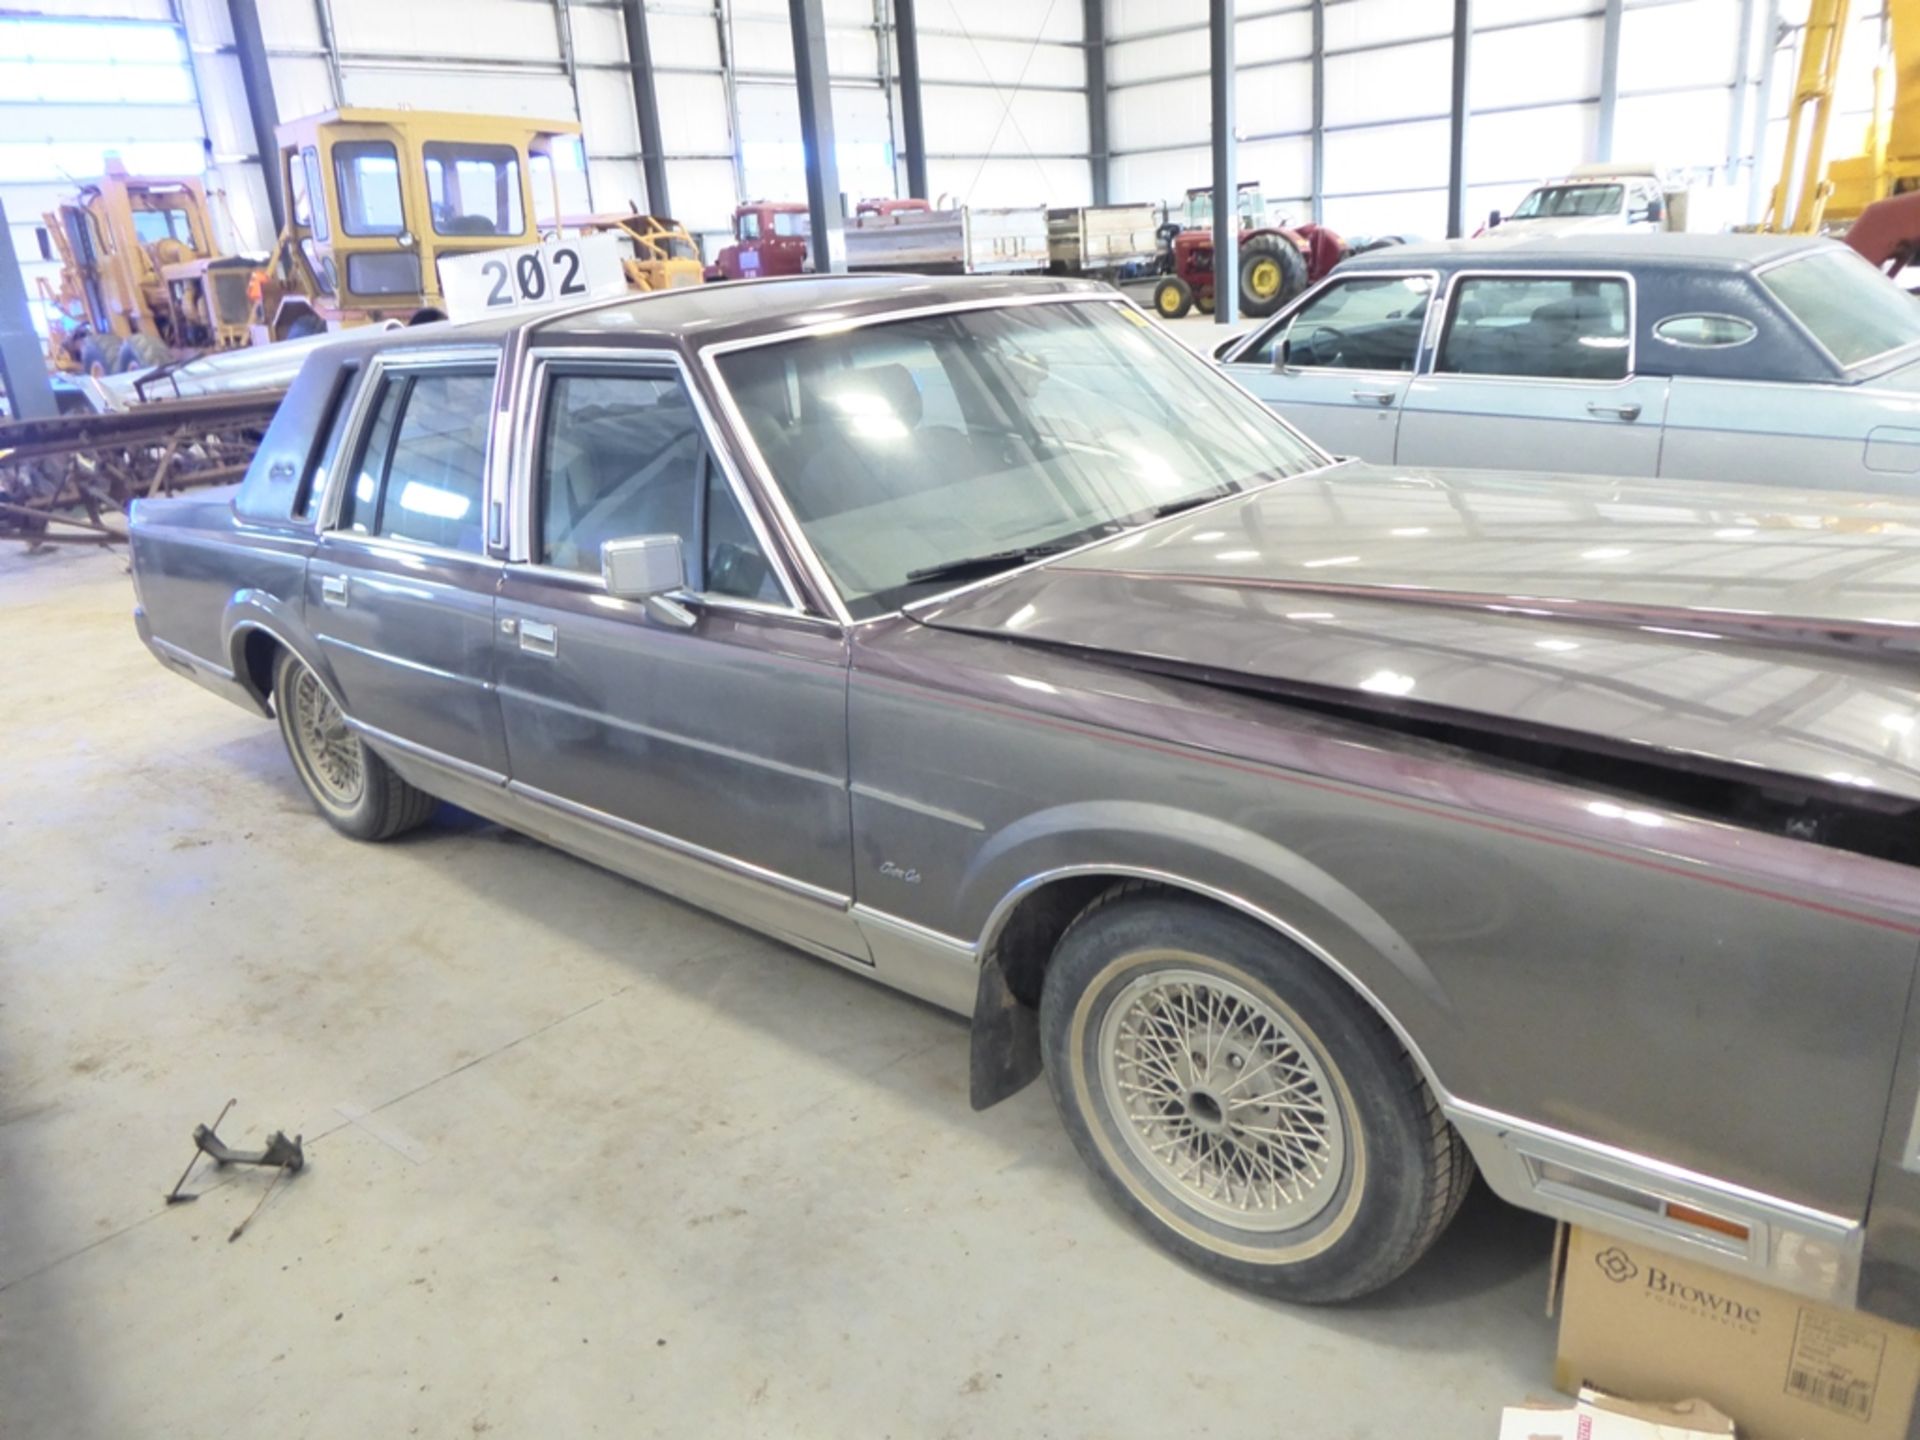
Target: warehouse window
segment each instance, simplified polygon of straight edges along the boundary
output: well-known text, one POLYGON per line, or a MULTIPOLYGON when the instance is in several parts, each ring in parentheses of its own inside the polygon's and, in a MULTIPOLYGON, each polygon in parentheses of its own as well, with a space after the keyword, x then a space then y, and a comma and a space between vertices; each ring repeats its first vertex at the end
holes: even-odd
POLYGON ((1627 376, 1630 347, 1628 290, 1624 279, 1517 275, 1460 279, 1436 370, 1442 373, 1604 381, 1618 380, 1627 376))
POLYGON ((393 144, 383 141, 350 141, 335 144, 332 148, 341 227, 346 236, 398 235, 405 229, 397 157, 393 144))
MULTIPOLYGON (((172 24, 125 22, 107 23, 30 18, 0 20, 0 95, 12 103, 39 101, 72 104, 192 105, 196 98, 186 47, 180 31, 172 24)), ((98 172, 97 157, 86 173, 98 172)))
POLYGON ((522 234, 524 226, 518 152, 510 145, 428 142, 423 150, 433 227, 437 234, 452 236, 505 236, 522 234))

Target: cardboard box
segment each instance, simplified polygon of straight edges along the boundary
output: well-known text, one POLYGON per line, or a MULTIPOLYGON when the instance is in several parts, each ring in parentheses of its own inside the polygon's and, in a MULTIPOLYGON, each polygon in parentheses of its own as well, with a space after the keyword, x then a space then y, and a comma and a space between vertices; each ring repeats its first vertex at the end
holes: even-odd
POLYGON ((1670 1403, 1698 1397, 1735 1419, 1745 1440, 1906 1440, 1920 1378, 1920 1331, 1855 1312, 1833 1309, 1705 1265, 1671 1257, 1641 1243, 1616 1240, 1575 1227, 1567 1240, 1555 1385, 1570 1394, 1587 1385, 1642 1401, 1670 1403))
POLYGON ((1533 1403, 1505 1408, 1498 1440, 1729 1440, 1736 1434, 1734 1422, 1700 1400, 1669 1406, 1636 1404, 1586 1388, 1573 1406, 1553 1406, 1533 1403))

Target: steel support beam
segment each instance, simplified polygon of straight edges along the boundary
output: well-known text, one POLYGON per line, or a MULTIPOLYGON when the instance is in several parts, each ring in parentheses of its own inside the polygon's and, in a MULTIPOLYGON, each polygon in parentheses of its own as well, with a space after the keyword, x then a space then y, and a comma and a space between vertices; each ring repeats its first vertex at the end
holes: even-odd
POLYGON ((0 380, 4 381, 10 419, 44 419, 56 414, 56 405, 41 343, 32 321, 25 279, 18 260, 3 203, 0 203, 0 380))
POLYGON ((1312 0, 1310 72, 1311 103, 1310 138, 1311 192, 1310 196, 1311 218, 1315 224, 1324 222, 1325 178, 1325 0, 1312 0))
POLYGON ((836 152, 822 0, 788 0, 810 218, 812 257, 816 273, 844 273, 847 267, 836 152))
POLYGON ((1739 0, 1738 10, 1734 89, 1731 98, 1727 145, 1726 179, 1730 185, 1737 181, 1741 157, 1745 114, 1751 83, 1750 69, 1752 32, 1755 18, 1754 0, 1739 0))
POLYGON ((1111 174, 1108 125, 1109 89, 1107 75, 1107 54, 1105 20, 1105 0, 1083 0, 1083 33, 1086 101, 1088 113, 1089 158, 1092 204, 1099 206, 1109 205, 1111 174))
POLYGON ((1753 121, 1753 170, 1749 181, 1748 224, 1758 223, 1772 187, 1764 180, 1768 170, 1767 142, 1777 54, 1782 43, 1781 0, 1768 0, 1761 47, 1759 85, 1753 121))
POLYGON ((1209 0, 1212 181, 1214 232, 1214 317, 1217 324, 1230 324, 1237 318, 1238 282, 1238 221, 1235 125, 1236 106, 1235 85, 1234 0, 1209 0))
POLYGON ((641 162, 648 212, 669 217, 672 213, 654 73, 644 0, 621 0, 621 10, 627 45, 627 65, 632 87, 640 142, 641 162))
POLYGON ((918 0, 893 0, 894 27, 898 50, 901 120, 909 197, 929 199, 916 7, 918 0))
POLYGON ((1472 0, 1453 0, 1453 12, 1447 221, 1449 238, 1460 238, 1468 233, 1466 210, 1467 133, 1469 121, 1472 18, 1472 0))
POLYGON ((1605 0, 1602 16, 1602 42, 1599 97, 1596 133, 1596 161, 1605 162, 1613 159, 1613 144, 1617 103, 1619 96, 1619 76, 1624 0, 1605 0))
POLYGON ((275 233, 283 231, 287 223, 286 198, 283 191, 279 149, 276 137, 277 107, 258 8, 256 0, 228 0, 230 22, 258 157, 275 233))

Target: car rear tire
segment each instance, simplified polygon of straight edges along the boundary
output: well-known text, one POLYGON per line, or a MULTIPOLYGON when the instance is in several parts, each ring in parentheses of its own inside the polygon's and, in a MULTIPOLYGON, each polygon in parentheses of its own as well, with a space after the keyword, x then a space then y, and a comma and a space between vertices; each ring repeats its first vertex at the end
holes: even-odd
POLYGON ((1270 316, 1307 287, 1308 270, 1305 258, 1297 247, 1281 235, 1251 235, 1240 247, 1240 291, 1242 313, 1257 318, 1270 316))
POLYGON ((437 799, 404 781, 349 728, 336 704, 313 670, 290 651, 281 650, 274 670, 273 707, 294 769, 319 812, 339 831, 360 840, 385 840, 423 824, 437 809, 437 799))
POLYGON ((1182 318, 1189 313, 1193 305, 1193 293, 1188 283, 1177 276, 1168 276, 1161 279, 1155 287, 1153 299, 1154 310, 1161 318, 1170 320, 1182 318))
POLYGON ((1095 903, 1073 923, 1048 965, 1041 1006, 1042 1053, 1055 1101, 1077 1148, 1125 1211, 1163 1248, 1205 1271, 1272 1297, 1311 1304, 1352 1299, 1388 1285, 1424 1254, 1456 1212, 1474 1174, 1470 1157, 1391 1029, 1309 953, 1246 916, 1153 887, 1128 886, 1095 903))

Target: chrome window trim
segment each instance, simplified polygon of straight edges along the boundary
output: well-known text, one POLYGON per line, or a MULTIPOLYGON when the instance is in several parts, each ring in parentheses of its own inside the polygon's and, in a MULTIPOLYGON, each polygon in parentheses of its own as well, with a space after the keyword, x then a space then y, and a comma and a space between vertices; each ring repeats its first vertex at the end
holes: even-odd
MULTIPOLYGON (((1273 367, 1276 373, 1291 375, 1310 375, 1329 374, 1379 377, 1410 378, 1418 373, 1435 308, 1434 300, 1443 300, 1446 290, 1440 270, 1428 269, 1358 271, 1341 274, 1336 270, 1311 290, 1302 294, 1282 318, 1289 328, 1314 297, 1339 285, 1371 280, 1429 278, 1434 284, 1428 300, 1428 313, 1423 319, 1415 344, 1412 362, 1406 370, 1391 370, 1327 366, 1301 367, 1273 367)), ((1228 362, 1255 364, 1260 362, 1228 362)))
POLYGON ((348 530, 331 530, 320 537, 327 545, 397 558, 417 557, 459 563, 498 570, 502 562, 489 554, 464 551, 398 536, 376 536, 348 530))
POLYGON ((1487 269, 1462 269, 1451 272, 1440 308, 1441 319, 1419 370, 1413 378, 1474 382, 1493 382, 1579 386, 1591 390, 1624 386, 1641 378, 1638 373, 1637 319, 1639 313, 1636 276, 1630 271, 1565 268, 1538 269, 1517 266, 1487 269), (1585 380, 1572 377, 1492 375, 1467 372, 1443 372, 1436 369, 1464 281, 1484 279, 1518 281, 1594 279, 1624 282, 1627 293, 1626 332, 1628 341, 1626 374, 1614 380, 1585 380))
POLYGON ((1768 260, 1751 268, 1750 273, 1771 304, 1843 375, 1850 375, 1857 370, 1911 350, 1920 349, 1920 340, 1894 347, 1849 364, 1843 363, 1786 303, 1761 279, 1765 274, 1790 264, 1799 263, 1828 254, 1840 253, 1845 248, 1831 249, 1825 244, 1813 244, 1791 254, 1768 260))
MULTIPOLYGON (((309 510, 314 519, 316 538, 323 541, 334 535, 393 540, 402 537, 374 537, 337 528, 346 479, 359 452, 375 407, 375 395, 382 393, 387 376, 489 365, 494 369, 493 407, 497 410, 502 400, 505 369, 501 345, 494 343, 398 349, 390 353, 377 350, 364 360, 362 377, 344 420, 343 440, 324 475, 315 475, 315 493, 309 497, 309 510)), ((483 460, 482 509, 482 554, 421 545, 425 552, 486 559, 485 521, 494 497, 496 460, 493 432, 489 432, 487 453, 483 460)))
POLYGON ((675 351, 595 345, 529 345, 517 356, 512 426, 505 481, 506 561, 517 572, 549 580, 562 578, 584 590, 605 592, 604 576, 596 572, 571 570, 534 561, 531 557, 532 516, 536 498, 539 437, 551 366, 572 363, 635 371, 670 369, 692 403, 705 445, 773 570, 786 601, 785 605, 702 592, 681 591, 669 598, 699 602, 703 607, 802 620, 820 620, 798 600, 798 590, 758 506, 717 438, 719 429, 684 356, 675 351))
POLYGON ((1758 338, 1759 327, 1748 318, 1723 312, 1701 311, 1683 311, 1663 317, 1651 325, 1650 334, 1661 343, 1688 350, 1712 351, 1736 349, 1751 343, 1758 338), (1748 333, 1738 340, 1719 342, 1700 342, 1676 339, 1661 333, 1661 328, 1676 321, 1696 319, 1731 321, 1746 327, 1748 333))
MULTIPOLYGON (((800 524, 751 433, 718 366, 719 356, 832 333, 936 315, 1049 304, 1102 304, 1130 310, 1141 317, 1154 342, 1205 374, 1211 383, 1226 383, 1323 463, 1298 473, 1313 474, 1344 463, 1304 435, 1217 363, 1197 353, 1169 334, 1146 310, 1117 291, 1076 291, 1027 296, 999 297, 926 306, 824 322, 765 335, 747 337, 700 347, 699 357, 729 425, 747 453, 782 528, 843 628, 851 629, 874 624, 1080 552, 1118 536, 1104 536, 1080 546, 855 621, 800 524)), ((1252 491, 1238 491, 1212 503, 1222 503, 1252 491)))

